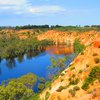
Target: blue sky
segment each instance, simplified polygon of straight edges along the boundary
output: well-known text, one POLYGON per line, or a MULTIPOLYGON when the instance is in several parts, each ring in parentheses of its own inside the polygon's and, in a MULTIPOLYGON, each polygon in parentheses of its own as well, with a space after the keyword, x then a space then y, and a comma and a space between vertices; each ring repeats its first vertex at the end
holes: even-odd
POLYGON ((33 24, 39 25, 43 24, 56 25, 56 24, 63 25, 95 25, 93 24, 99 25, 100 23, 100 0, 0 0, 0 26, 5 26, 12 25, 10 26, 21 25, 33 24))

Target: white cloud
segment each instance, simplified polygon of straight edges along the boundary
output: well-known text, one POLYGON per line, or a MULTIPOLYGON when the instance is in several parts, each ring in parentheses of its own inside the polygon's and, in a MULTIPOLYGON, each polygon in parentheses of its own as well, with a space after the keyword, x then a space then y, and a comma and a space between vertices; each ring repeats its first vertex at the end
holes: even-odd
POLYGON ((29 9, 29 12, 34 13, 55 13, 65 11, 65 9, 59 6, 53 5, 52 6, 48 5, 49 6, 43 5, 43 6, 29 7, 28 11, 29 9))
POLYGON ((21 5, 27 2, 27 0, 0 0, 0 6, 3 5, 21 5))
POLYGON ((5 13, 9 12, 17 14, 31 13, 32 14, 40 14, 51 13, 49 14, 57 13, 65 11, 66 10, 62 7, 55 5, 46 5, 36 6, 32 6, 31 2, 28 1, 30 0, 11 0, 13 1, 9 0, 0 0, 0 11, 4 13, 5 11, 5 13))

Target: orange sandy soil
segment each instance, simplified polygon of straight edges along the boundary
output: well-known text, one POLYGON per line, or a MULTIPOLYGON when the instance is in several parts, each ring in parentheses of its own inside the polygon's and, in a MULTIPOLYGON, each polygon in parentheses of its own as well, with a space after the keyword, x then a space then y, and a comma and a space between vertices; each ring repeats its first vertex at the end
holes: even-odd
POLYGON ((28 34, 26 33, 29 33, 31 35, 35 35, 35 30, 24 29, 22 30, 23 29, 19 30, 9 29, 3 29, 2 32, 3 32, 9 36, 14 35, 15 35, 19 38, 21 39, 25 39, 28 38, 28 34))
POLYGON ((68 42, 72 44, 73 44, 74 40, 77 38, 79 38, 82 44, 88 45, 92 43, 94 41, 95 37, 99 36, 97 35, 100 34, 100 32, 92 31, 85 32, 81 33, 73 31, 69 33, 71 34, 68 33, 70 32, 65 31, 67 32, 58 31, 54 30, 50 30, 46 32, 37 36, 38 41, 39 40, 43 40, 46 39, 54 41, 56 44, 68 43, 68 42))
MULTIPOLYGON (((97 79, 92 85, 89 85, 89 89, 86 91, 81 88, 82 85, 83 85, 84 81, 89 74, 91 70, 94 66, 100 66, 100 62, 97 64, 95 63, 94 58, 99 58, 100 61, 100 32, 91 31, 87 32, 77 35, 75 34, 78 34, 74 32, 74 35, 70 35, 70 36, 65 33, 67 32, 60 32, 60 33, 57 31, 49 31, 39 36, 38 37, 39 40, 46 39, 50 39, 54 41, 58 38, 60 42, 60 39, 64 39, 65 38, 71 39, 72 42, 72 44, 75 39, 75 38, 79 38, 82 44, 86 45, 86 49, 83 52, 83 54, 79 54, 73 61, 68 68, 67 68, 61 73, 65 74, 63 76, 59 76, 59 78, 54 81, 51 86, 51 89, 48 88, 43 91, 40 95, 40 99, 43 100, 45 99, 46 92, 49 92, 50 94, 49 99, 47 100, 100 100, 100 81, 99 83, 97 79), (68 87, 64 89, 60 92, 55 91, 61 86, 67 86, 69 83, 69 79, 74 73, 75 77, 73 78, 78 78, 80 80, 78 84, 77 85, 81 89, 78 91, 76 91, 76 94, 73 98, 72 96, 69 92, 70 89, 73 89, 74 86, 77 86, 75 85, 71 85, 68 87), (95 56, 93 56, 94 53, 98 54, 95 56), (71 70, 72 67, 75 67, 75 69, 71 70), (82 70, 82 73, 79 73, 80 70, 82 70), (60 34, 64 34, 60 36, 60 34), (89 65, 88 67, 86 66, 89 65), (68 38, 69 37, 71 38, 68 38), (61 81, 62 80, 64 81, 61 81)), ((62 42, 64 40, 61 40, 61 41, 62 42)))

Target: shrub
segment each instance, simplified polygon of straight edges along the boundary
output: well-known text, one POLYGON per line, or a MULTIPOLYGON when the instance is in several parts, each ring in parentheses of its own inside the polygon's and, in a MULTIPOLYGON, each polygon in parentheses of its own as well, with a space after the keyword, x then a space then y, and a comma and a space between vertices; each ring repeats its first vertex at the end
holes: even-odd
POLYGON ((41 77, 42 78, 39 78, 40 83, 45 83, 45 79, 41 77))
POLYGON ((60 86, 57 90, 57 92, 60 92, 64 89, 66 88, 64 86, 60 86))
POLYGON ((67 80, 71 81, 71 78, 70 78, 67 80))
POLYGON ((85 80, 84 84, 82 85, 82 89, 87 90, 89 88, 89 84, 93 83, 97 78, 100 82, 100 66, 96 66, 92 68, 89 74, 89 75, 85 80))
POLYGON ((70 70, 74 70, 75 68, 76 67, 71 67, 70 70))
POLYGON ((75 74, 73 74, 72 76, 74 79, 75 75, 75 74))
POLYGON ((46 88, 51 87, 51 81, 47 81, 46 83, 45 81, 45 86, 46 88))
POLYGON ((89 64, 86 64, 86 67, 89 67, 89 64))
POLYGON ((81 55, 84 55, 84 52, 81 52, 81 55))
POLYGON ((2 85, 1 87, 0 85, 0 100, 23 100, 27 99, 33 95, 34 94, 32 90, 32 89, 27 88, 23 83, 12 81, 10 81, 6 86, 2 85))
POLYGON ((38 88, 40 91, 44 89, 45 87, 45 85, 44 84, 40 84, 39 83, 38 88))
POLYGON ((53 76, 53 80, 56 80, 59 76, 59 74, 57 74, 53 76))
POLYGON ((63 80, 65 79, 61 79, 61 83, 63 80))
POLYGON ((34 93, 32 97, 31 95, 31 97, 27 99, 26 98, 23 100, 40 100, 39 95, 39 93, 34 93))
POLYGON ((75 95, 76 94, 74 90, 70 89, 69 92, 72 96, 73 98, 75 95))
POLYGON ((74 81, 74 79, 70 81, 69 85, 77 85, 79 83, 79 79, 77 77, 74 81))
POLYGON ((49 100, 48 99, 50 95, 50 94, 51 93, 47 92, 46 91, 45 100, 49 100))
POLYGON ((99 63, 100 62, 99 58, 94 58, 95 63, 99 63))
POLYGON ((79 70, 79 73, 82 73, 83 71, 84 70, 79 70))
POLYGON ((64 76, 64 73, 61 73, 61 76, 64 76))
POLYGON ((50 91, 52 87, 50 85, 49 89, 50 91))
POLYGON ((76 86, 72 89, 75 91, 81 90, 80 89, 80 87, 76 86))
POLYGON ((93 56, 97 56, 99 54, 95 53, 94 52, 93 56))

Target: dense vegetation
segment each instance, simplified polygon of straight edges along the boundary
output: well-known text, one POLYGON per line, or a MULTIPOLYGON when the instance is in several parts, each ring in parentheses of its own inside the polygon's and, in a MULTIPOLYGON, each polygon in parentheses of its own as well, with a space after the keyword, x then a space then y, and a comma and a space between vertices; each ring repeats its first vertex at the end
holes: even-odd
POLYGON ((33 90, 32 89, 32 88, 36 82, 37 80, 37 78, 34 74, 30 73, 28 74, 21 77, 22 78, 14 79, 11 80, 7 83, 5 83, 0 86, 0 100, 26 100, 34 94, 33 90))
POLYGON ((79 39, 77 39, 75 40, 73 46, 74 44, 74 51, 77 55, 78 54, 84 50, 85 46, 84 45, 80 43, 79 39))
POLYGON ((51 44, 54 43, 46 40, 40 41, 39 41, 34 38, 35 37, 24 39, 20 39, 15 35, 10 36, 10 37, 6 35, 0 35, 0 58, 2 59, 4 58, 9 59, 13 59, 15 57, 21 57, 25 54, 27 54, 28 57, 34 55, 32 56, 37 55, 35 54, 44 50, 46 46, 51 44))

